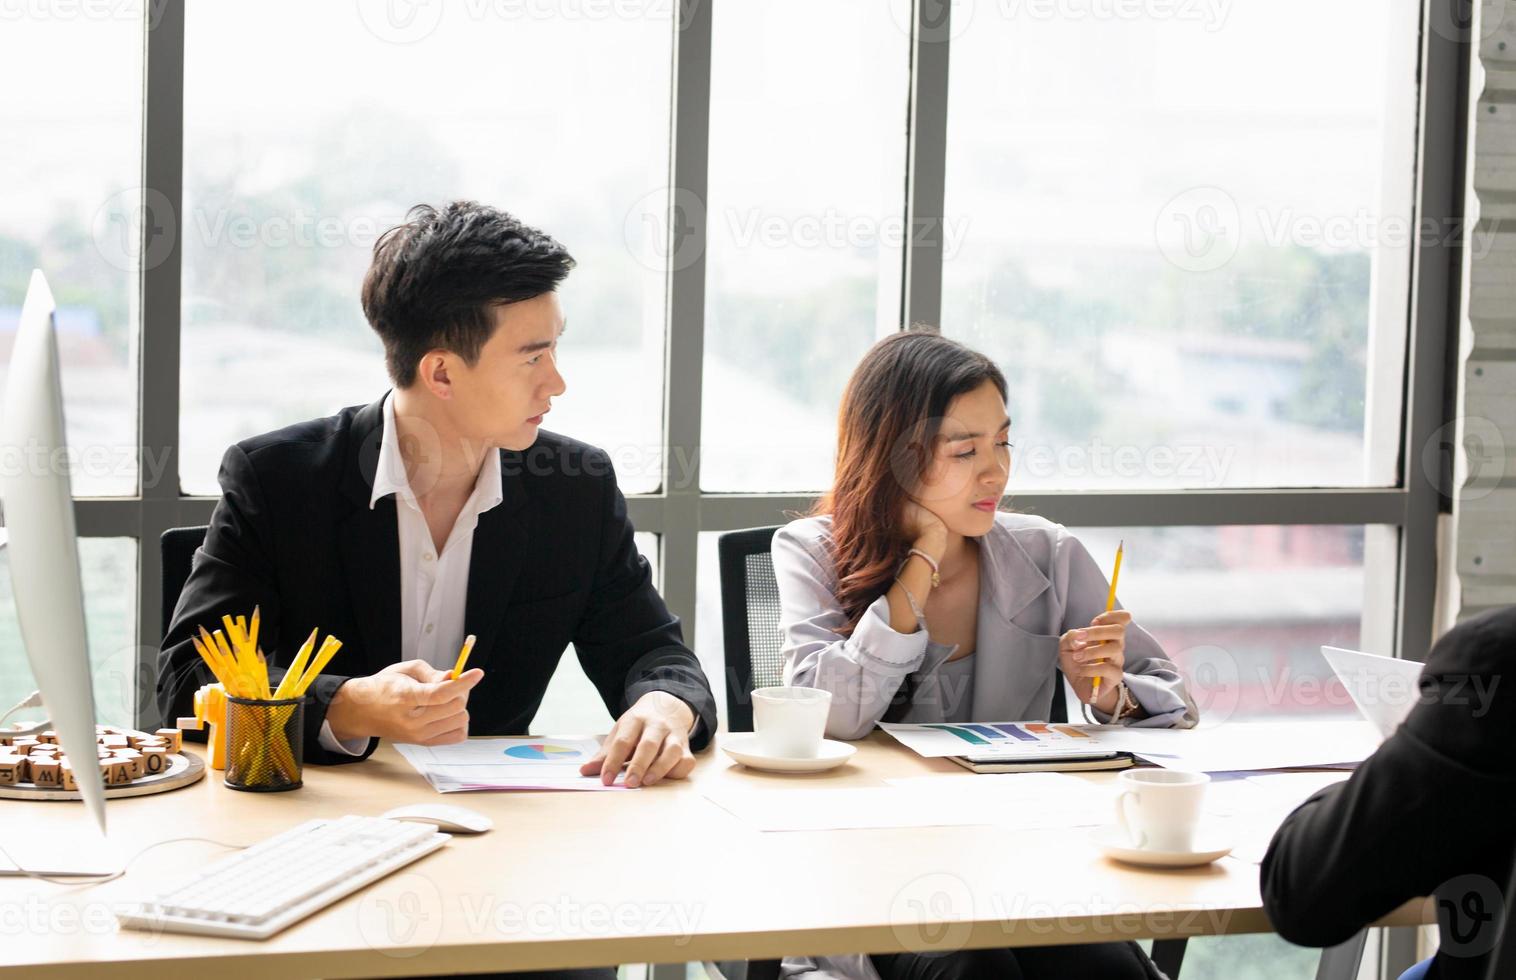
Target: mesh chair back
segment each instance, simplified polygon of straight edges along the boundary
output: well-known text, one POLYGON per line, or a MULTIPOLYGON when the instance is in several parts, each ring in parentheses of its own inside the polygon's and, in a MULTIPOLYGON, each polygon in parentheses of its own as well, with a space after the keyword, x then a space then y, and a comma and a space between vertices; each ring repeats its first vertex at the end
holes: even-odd
POLYGON ((169 529, 161 535, 160 544, 162 575, 161 601, 162 605, 162 631, 166 633, 172 619, 173 612, 185 584, 192 570, 194 554, 204 541, 208 530, 206 526, 169 529))
POLYGON ((727 726, 729 731, 752 731, 751 691, 756 688, 783 683, 782 637, 779 628, 779 596, 769 548, 778 525, 725 533, 718 540, 726 673, 727 726))

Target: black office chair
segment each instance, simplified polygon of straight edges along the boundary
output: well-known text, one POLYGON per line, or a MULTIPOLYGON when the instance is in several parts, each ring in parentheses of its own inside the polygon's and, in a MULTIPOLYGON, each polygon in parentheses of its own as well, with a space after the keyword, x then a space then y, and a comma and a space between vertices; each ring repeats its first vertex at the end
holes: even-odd
POLYGON ((779 628, 779 597, 770 551, 777 525, 729 532, 717 539, 724 637, 728 731, 744 732, 753 730, 751 692, 756 688, 783 684, 783 659, 782 638, 779 628))
POLYGON ((161 594, 162 610, 162 630, 166 633, 182 590, 192 570, 195 552, 204 542, 208 528, 203 526, 172 528, 161 534, 160 543, 162 582, 161 594))

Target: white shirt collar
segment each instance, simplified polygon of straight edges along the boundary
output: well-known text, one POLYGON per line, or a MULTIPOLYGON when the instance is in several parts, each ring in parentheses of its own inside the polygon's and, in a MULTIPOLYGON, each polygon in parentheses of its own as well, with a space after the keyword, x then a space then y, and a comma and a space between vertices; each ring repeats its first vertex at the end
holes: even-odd
MULTIPOLYGON (((394 404, 394 393, 392 389, 386 395, 381 409, 383 428, 370 503, 371 510, 383 496, 393 494, 415 506, 416 498, 410 487, 398 441, 394 404)), ((494 450, 487 454, 478 474, 473 492, 465 508, 473 507, 475 513, 483 513, 503 501, 502 470, 499 450, 494 450)))

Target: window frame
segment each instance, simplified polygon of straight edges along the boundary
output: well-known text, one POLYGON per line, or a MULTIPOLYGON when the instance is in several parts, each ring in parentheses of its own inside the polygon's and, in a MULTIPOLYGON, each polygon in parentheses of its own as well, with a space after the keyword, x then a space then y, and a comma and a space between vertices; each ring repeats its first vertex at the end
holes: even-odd
MULTIPOLYGON (((1437 523, 1449 476, 1424 472, 1423 451, 1454 413, 1444 402, 1459 306, 1461 251, 1455 236, 1422 236, 1413 246, 1401 440, 1396 483, 1390 487, 1144 491, 1078 491, 1015 495, 1017 505, 1068 525, 1381 524, 1398 528, 1394 638, 1397 655, 1421 655, 1432 637, 1437 576, 1437 523)), ((816 495, 702 492, 699 475, 704 344, 706 215, 689 212, 706 201, 713 3, 678 0, 670 119, 670 207, 682 210, 671 223, 670 254, 696 257, 667 271, 663 432, 665 469, 659 492, 628 497, 629 514, 638 530, 660 535, 660 589, 693 638, 699 533, 783 522, 787 512, 808 510, 816 495)), ((177 239, 163 261, 140 270, 139 444, 167 455, 162 479, 141 485, 138 497, 77 498, 76 515, 81 536, 135 537, 139 542, 138 607, 139 678, 153 678, 162 628, 159 598, 162 576, 158 538, 167 528, 208 522, 218 497, 182 495, 179 486, 181 250, 177 239)), ((915 0, 907 110, 906 220, 913 233, 905 250, 899 325, 939 322, 942 287, 942 227, 946 162, 951 0, 915 0)), ((1422 0, 1415 168, 1415 226, 1455 228, 1462 205, 1466 96, 1468 41, 1425 25, 1451 21, 1455 0, 1422 0)), ((154 212, 154 200, 180 209, 183 187, 184 0, 153 0, 144 21, 143 236, 174 224, 154 212)), ((139 723, 156 712, 150 690, 137 692, 139 723)))
MULTIPOLYGON (((1016 495, 1017 506, 1075 526, 1266 524, 1382 524, 1398 529, 1393 635, 1395 656, 1422 656, 1434 634, 1440 514, 1449 512, 1452 475, 1446 433, 1452 430, 1461 279, 1470 45, 1468 18, 1456 0, 1421 0, 1412 227, 1454 230, 1457 234, 1418 236, 1412 248, 1399 452, 1395 483, 1390 487, 1140 491, 1073 491, 1016 495)), ((697 256, 667 272, 663 433, 665 470, 659 492, 628 497, 629 513, 638 530, 660 535, 661 592, 694 641, 699 533, 783 522, 787 512, 808 510, 816 495, 701 492, 699 475, 705 297, 705 214, 685 212, 673 221, 670 254, 697 256)), ((148 724, 157 715, 151 685, 162 635, 160 534, 172 527, 208 523, 218 497, 182 495, 179 483, 181 252, 178 237, 163 260, 140 270, 138 444, 166 454, 159 482, 143 482, 136 497, 76 497, 77 533, 87 537, 127 537, 137 539, 138 724, 148 724)), ((940 322, 942 284, 941 228, 946 166, 951 0, 914 0, 907 113, 905 211, 912 234, 905 250, 899 325, 940 322)), ((184 0, 150 0, 143 22, 144 52, 141 255, 151 254, 152 236, 173 227, 172 215, 154 213, 162 201, 176 214, 183 208, 184 0)), ((707 187, 713 2, 679 0, 675 31, 669 174, 671 209, 703 208, 707 187)), ((1387 930, 1382 969, 1414 960, 1414 930, 1387 930)))

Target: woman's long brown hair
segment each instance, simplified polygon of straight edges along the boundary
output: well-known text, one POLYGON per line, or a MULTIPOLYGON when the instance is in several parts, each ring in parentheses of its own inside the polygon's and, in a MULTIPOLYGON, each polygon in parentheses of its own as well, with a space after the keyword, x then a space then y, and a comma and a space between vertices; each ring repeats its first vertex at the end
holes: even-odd
POLYGON ((1000 369, 987 357, 962 344, 920 327, 883 338, 869 350, 847 383, 839 413, 836 471, 832 488, 819 499, 811 514, 832 516, 832 556, 838 585, 836 596, 848 619, 842 635, 850 635, 865 611, 888 588, 909 546, 902 524, 905 506, 928 466, 941 421, 953 399, 991 381, 1005 400, 1008 386, 1000 369))

